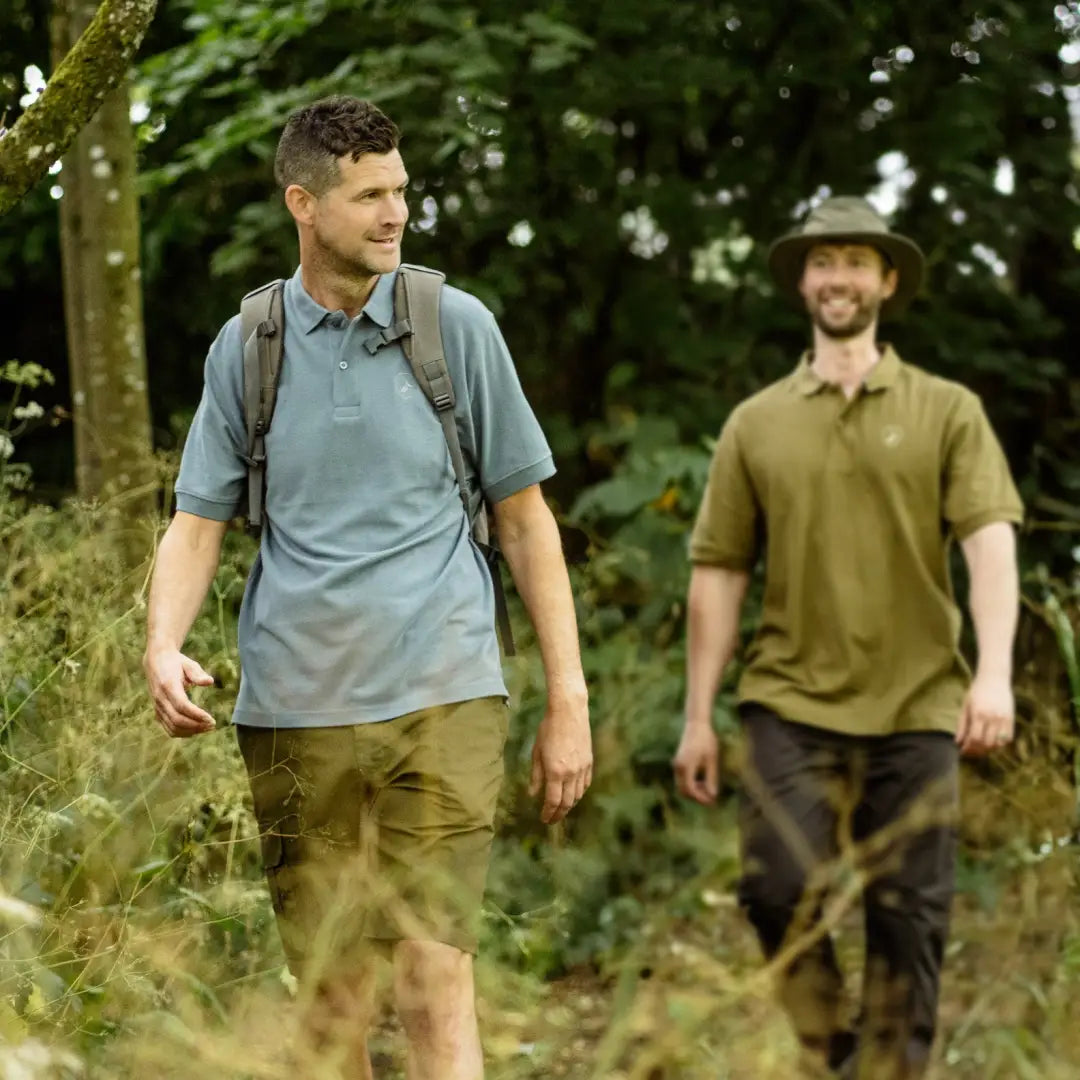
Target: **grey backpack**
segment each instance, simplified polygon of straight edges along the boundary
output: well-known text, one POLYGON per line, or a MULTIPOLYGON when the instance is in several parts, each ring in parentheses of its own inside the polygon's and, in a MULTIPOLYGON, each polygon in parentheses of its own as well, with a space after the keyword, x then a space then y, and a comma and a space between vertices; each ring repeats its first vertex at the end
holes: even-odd
MULTIPOLYGON (((418 384, 436 411, 444 433, 464 510, 470 523, 472 536, 487 563, 494 587, 497 623, 505 654, 513 655, 515 651, 498 561, 498 547, 489 533, 488 507, 481 493, 471 500, 454 409, 456 399, 443 348, 439 313, 443 274, 420 266, 401 264, 395 281, 393 323, 367 345, 370 351, 399 340, 418 384)), ((279 278, 249 293, 241 303, 241 321, 244 346, 243 371, 245 421, 247 433, 248 497, 247 526, 254 535, 261 533, 265 487, 265 440, 275 407, 284 346, 284 282, 279 278)))

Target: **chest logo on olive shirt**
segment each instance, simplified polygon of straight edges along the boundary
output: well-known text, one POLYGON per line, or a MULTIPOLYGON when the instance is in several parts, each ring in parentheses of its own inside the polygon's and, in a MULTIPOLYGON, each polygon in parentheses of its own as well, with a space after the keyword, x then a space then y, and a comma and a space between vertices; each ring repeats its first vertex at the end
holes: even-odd
POLYGON ((889 424, 882 428, 882 441, 885 447, 889 449, 895 448, 903 441, 904 435, 904 431, 899 425, 893 424, 889 424))

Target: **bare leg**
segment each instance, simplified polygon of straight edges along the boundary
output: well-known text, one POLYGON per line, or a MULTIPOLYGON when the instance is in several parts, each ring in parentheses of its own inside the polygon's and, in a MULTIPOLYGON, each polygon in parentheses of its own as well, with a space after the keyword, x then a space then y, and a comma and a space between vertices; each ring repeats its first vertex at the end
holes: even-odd
POLYGON ((475 1007, 472 956, 443 943, 424 941, 401 941, 394 949, 395 995, 408 1046, 408 1080, 482 1080, 484 1071, 475 1007))
POLYGON ((372 967, 350 978, 339 977, 320 985, 306 1012, 305 1023, 308 1051, 317 1062, 320 1069, 335 1068, 342 1080, 374 1080, 367 1043, 368 1034, 375 1015, 375 973, 372 967))

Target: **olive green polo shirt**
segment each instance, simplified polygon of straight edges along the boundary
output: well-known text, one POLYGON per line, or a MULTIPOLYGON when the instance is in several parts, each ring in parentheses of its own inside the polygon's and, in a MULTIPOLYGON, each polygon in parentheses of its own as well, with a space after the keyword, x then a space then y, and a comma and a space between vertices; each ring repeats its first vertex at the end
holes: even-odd
POLYGON ((970 675, 958 649, 961 620, 947 568, 949 544, 994 521, 1020 523, 1023 513, 1004 455, 975 393, 905 363, 888 347, 850 401, 838 386, 818 379, 805 356, 796 371, 740 404, 731 414, 719 439, 690 546, 692 561, 748 571, 764 556, 765 586, 761 618, 739 686, 739 700, 761 703, 789 720, 846 733, 875 735, 914 730, 955 731, 970 675))

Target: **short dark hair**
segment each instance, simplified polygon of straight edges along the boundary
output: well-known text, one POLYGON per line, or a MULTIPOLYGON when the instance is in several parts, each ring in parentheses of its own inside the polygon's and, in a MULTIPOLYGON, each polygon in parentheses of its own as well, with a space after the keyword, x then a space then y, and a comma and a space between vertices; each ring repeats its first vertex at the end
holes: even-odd
POLYGON ((318 197, 336 185, 340 178, 338 159, 349 154, 354 162, 365 153, 387 154, 399 146, 400 132, 394 123, 372 103, 354 97, 338 95, 319 100, 295 111, 287 121, 277 147, 274 170, 277 183, 284 189, 296 183, 318 197))

